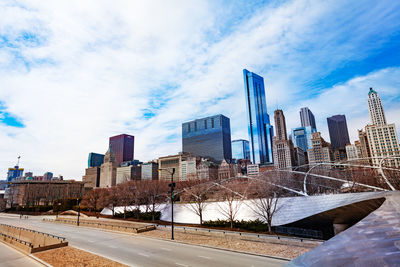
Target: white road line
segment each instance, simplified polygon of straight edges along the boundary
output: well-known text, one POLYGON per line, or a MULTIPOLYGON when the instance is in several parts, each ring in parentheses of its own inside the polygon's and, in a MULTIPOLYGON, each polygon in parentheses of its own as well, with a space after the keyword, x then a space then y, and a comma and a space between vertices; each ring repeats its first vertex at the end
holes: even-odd
POLYGON ((145 257, 149 257, 149 255, 141 253, 139 253, 137 254, 145 257))
POLYGON ((165 248, 161 248, 162 250, 171 251, 171 249, 165 248))
POLYGON ((185 267, 189 267, 189 265, 187 265, 175 262, 176 265, 185 267))
POLYGON ((211 257, 206 256, 198 255, 198 257, 207 259, 211 259, 211 257))

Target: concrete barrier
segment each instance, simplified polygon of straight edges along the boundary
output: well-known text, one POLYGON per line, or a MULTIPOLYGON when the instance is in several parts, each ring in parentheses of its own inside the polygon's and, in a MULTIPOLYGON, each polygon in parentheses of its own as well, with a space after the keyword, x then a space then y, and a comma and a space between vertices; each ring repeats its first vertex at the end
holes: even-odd
POLYGON ((68 242, 63 237, 59 237, 54 235, 33 230, 25 228, 12 226, 10 225, 0 224, 0 230, 1 240, 6 243, 11 245, 28 253, 33 253, 49 249, 67 246, 68 242))

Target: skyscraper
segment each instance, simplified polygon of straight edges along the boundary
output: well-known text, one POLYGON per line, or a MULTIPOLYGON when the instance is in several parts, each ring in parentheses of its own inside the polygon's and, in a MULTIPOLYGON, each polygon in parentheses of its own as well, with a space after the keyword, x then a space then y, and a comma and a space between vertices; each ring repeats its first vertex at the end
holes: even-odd
MULTIPOLYGON (((375 92, 371 87, 368 94, 368 108, 372 124, 365 127, 370 153, 371 157, 373 157, 372 161, 375 165, 379 165, 382 158, 392 157, 396 156, 400 156, 400 147, 399 143, 396 129, 395 124, 387 124, 381 100, 376 91, 375 92)), ((395 166, 400 166, 400 160, 394 161, 395 166)))
POLYGON ((311 139, 312 137, 312 131, 311 126, 306 126, 304 127, 299 127, 292 129, 292 132, 291 137, 295 147, 301 147, 304 152, 307 152, 308 149, 312 147, 311 139))
POLYGON ((230 119, 220 114, 214 116, 203 118, 188 122, 182 124, 182 151, 191 153, 196 156, 209 157, 218 162, 222 162, 224 159, 230 162, 232 158, 231 144, 230 119))
POLYGON ((274 110, 275 131, 275 135, 273 138, 273 148, 274 164, 275 168, 279 169, 284 168, 290 168, 295 165, 295 161, 294 148, 292 141, 287 139, 286 127, 285 118, 282 110, 274 110))
POLYGON ((273 129, 270 123, 270 119, 267 110, 265 94, 264 81, 262 77, 245 69, 243 70, 245 91, 246 97, 246 103, 248 119, 249 145, 250 145, 250 158, 253 164, 269 164, 273 163, 272 145, 273 129))
POLYGON ((385 125, 386 125, 386 120, 382 104, 382 102, 376 91, 371 88, 370 89, 368 95, 368 108, 371 121, 371 123, 378 126, 385 125))
POLYGON ((249 145, 249 141, 241 139, 237 139, 239 140, 233 140, 232 143, 232 158, 237 160, 242 159, 249 159, 250 157, 249 145))
POLYGON ((309 108, 307 107, 303 107, 300 111, 300 115, 301 125, 302 127, 311 126, 312 132, 316 132, 316 127, 315 118, 313 114, 309 108))
POLYGON ((339 149, 345 149, 346 145, 351 143, 350 142, 346 119, 345 115, 333 115, 335 116, 328 117, 327 120, 332 150, 339 149))
POLYGON ((112 150, 115 155, 115 162, 118 166, 122 162, 129 161, 133 160, 134 156, 134 136, 129 135, 125 134, 121 134, 121 135, 114 136, 109 138, 109 145, 111 146, 112 150))
POLYGON ((88 157, 88 167, 97 167, 101 166, 101 165, 104 161, 104 154, 100 154, 91 152, 88 157))
POLYGON ((333 160, 333 156, 331 148, 331 144, 327 143, 322 137, 320 132, 314 132, 316 133, 312 133, 312 146, 308 151, 308 158, 309 164, 327 163, 332 161, 333 160))

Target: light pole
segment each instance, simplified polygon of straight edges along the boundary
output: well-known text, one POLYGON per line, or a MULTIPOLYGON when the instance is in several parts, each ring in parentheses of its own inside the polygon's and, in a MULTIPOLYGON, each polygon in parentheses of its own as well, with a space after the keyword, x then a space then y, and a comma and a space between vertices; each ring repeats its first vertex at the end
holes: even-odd
POLYGON ((172 171, 168 170, 170 169, 161 169, 160 167, 159 171, 164 170, 171 174, 171 183, 167 185, 171 188, 170 194, 171 192, 171 240, 174 240, 174 213, 173 209, 174 205, 174 188, 176 184, 174 183, 173 178, 175 172, 175 168, 172 168, 172 171))
POLYGON ((80 200, 82 196, 82 185, 80 185, 80 194, 78 200, 77 198, 78 204, 78 215, 77 222, 77 226, 79 226, 80 220, 80 200))

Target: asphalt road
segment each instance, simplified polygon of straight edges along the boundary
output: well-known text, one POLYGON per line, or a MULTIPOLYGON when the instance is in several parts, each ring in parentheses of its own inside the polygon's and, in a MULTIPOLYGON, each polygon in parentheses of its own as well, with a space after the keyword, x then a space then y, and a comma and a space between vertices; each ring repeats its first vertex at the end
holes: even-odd
POLYGON ((104 230, 45 222, 41 222, 41 217, 31 217, 20 220, 18 215, 0 214, 0 223, 24 227, 64 237, 66 237, 70 245, 108 258, 131 266, 216 266, 227 266, 231 267, 240 266, 283 266, 287 261, 271 258, 202 247, 198 246, 182 244, 175 242, 144 237, 132 234, 110 232, 104 230))
POLYGON ((43 266, 43 265, 19 251, 1 242, 0 243, 0 266, 9 267, 17 267, 24 266, 28 267, 39 266, 43 266))

